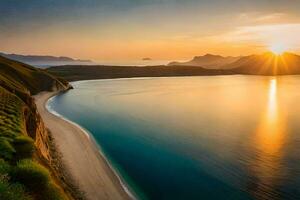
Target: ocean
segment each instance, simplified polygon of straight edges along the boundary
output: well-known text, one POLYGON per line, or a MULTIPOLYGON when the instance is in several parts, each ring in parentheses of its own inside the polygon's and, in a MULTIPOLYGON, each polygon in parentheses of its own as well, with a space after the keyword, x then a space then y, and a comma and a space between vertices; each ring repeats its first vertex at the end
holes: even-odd
POLYGON ((51 109, 87 130, 93 137, 115 170, 137 199, 164 200, 196 200, 203 199, 218 200, 285 199, 299 199, 300 195, 300 95, 299 90, 300 76, 281 76, 275 77, 234 75, 232 76, 141 78, 86 81, 73 82, 74 89, 53 98, 48 104, 51 109))

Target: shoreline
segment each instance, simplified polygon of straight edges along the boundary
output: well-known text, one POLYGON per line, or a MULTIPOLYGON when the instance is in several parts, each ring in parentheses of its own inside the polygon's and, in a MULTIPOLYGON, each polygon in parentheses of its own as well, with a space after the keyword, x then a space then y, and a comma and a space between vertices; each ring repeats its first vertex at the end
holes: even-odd
POLYGON ((135 196, 132 193, 129 188, 118 173, 110 163, 109 161, 104 154, 102 150, 100 145, 98 145, 92 134, 89 131, 82 127, 78 124, 66 118, 62 115, 53 110, 49 105, 49 102, 51 102, 53 98, 54 98, 61 93, 57 93, 49 98, 45 103, 45 106, 49 113, 51 113, 56 116, 69 123, 75 126, 83 132, 86 136, 92 143, 92 145, 94 145, 96 149, 99 153, 102 158, 103 158, 110 169, 115 175, 118 179, 125 192, 127 193, 132 200, 137 200, 135 196))
POLYGON ((87 200, 102 199, 110 199, 123 200, 136 199, 117 172, 109 162, 103 153, 100 146, 94 140, 92 135, 82 127, 74 122, 67 119, 53 110, 48 106, 48 102, 57 95, 60 93, 58 92, 43 92, 34 96, 38 110, 46 126, 50 131, 58 150, 62 155, 62 161, 68 171, 81 191, 83 192, 87 200))

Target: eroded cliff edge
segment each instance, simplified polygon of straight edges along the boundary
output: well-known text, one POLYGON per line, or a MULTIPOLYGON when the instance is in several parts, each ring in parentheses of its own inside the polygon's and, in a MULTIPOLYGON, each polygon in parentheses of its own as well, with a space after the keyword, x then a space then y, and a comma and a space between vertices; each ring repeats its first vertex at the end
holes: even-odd
MULTIPOLYGON (((35 163, 39 163, 40 167, 48 169, 49 177, 51 184, 57 185, 51 189, 58 187, 61 192, 61 199, 80 199, 82 195, 80 195, 74 185, 70 181, 63 169, 59 156, 59 152, 55 152, 55 145, 50 133, 46 128, 42 119, 37 109, 33 96, 41 92, 53 92, 53 94, 66 91, 72 88, 68 82, 53 76, 44 71, 22 63, 4 58, 0 56, 0 85, 1 93, 0 98, 9 98, 15 100, 3 100, 3 104, 7 104, 11 108, 15 108, 20 114, 17 116, 13 116, 13 121, 17 121, 20 128, 13 127, 9 124, 5 124, 6 117, 13 115, 7 110, 1 110, 2 114, 0 120, 2 120, 0 134, 1 142, 11 146, 11 156, 8 157, 0 155, 1 164, 9 166, 12 170, 1 172, 7 174, 0 174, 0 184, 14 185, 14 181, 19 181, 20 176, 15 176, 14 172, 19 166, 21 162, 25 163, 25 159, 17 159, 14 147, 15 143, 14 139, 22 135, 32 138, 34 142, 35 150, 33 154, 30 158, 34 170, 37 168, 35 163), (8 180, 1 180, 2 175, 8 176, 8 180), (10 128, 14 129, 14 133, 5 132, 10 128)), ((31 188, 31 181, 24 181, 21 193, 29 199, 43 199, 43 192, 35 191, 36 188, 31 188)), ((0 197, 5 197, 10 194, 0 193, 0 197)), ((56 199, 50 197, 47 199, 56 199)))

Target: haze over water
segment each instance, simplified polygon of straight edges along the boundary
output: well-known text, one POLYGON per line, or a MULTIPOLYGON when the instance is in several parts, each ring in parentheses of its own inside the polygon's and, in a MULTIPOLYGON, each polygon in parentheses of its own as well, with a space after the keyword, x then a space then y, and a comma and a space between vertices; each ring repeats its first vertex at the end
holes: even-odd
POLYGON ((74 83, 75 89, 54 98, 49 104, 52 109, 89 130, 106 155, 125 181, 140 199, 252 199, 297 199, 300 195, 300 120, 300 95, 299 90, 300 76, 265 77, 259 76, 217 76, 208 77, 152 78, 108 80, 104 80, 74 83))

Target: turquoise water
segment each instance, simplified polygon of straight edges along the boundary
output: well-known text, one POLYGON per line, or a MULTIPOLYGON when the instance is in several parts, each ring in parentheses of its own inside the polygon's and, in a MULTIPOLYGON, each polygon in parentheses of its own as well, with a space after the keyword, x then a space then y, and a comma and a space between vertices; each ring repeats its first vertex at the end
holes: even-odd
POLYGON ((75 89, 56 97, 48 105, 57 112, 80 125, 89 131, 103 150, 105 154, 124 180, 139 199, 167 200, 232 199, 236 200, 259 199, 299 199, 300 195, 300 95, 299 91, 300 81, 300 76, 265 77, 255 76, 217 76, 213 77, 146 78, 136 79, 103 80, 74 83, 75 89))

